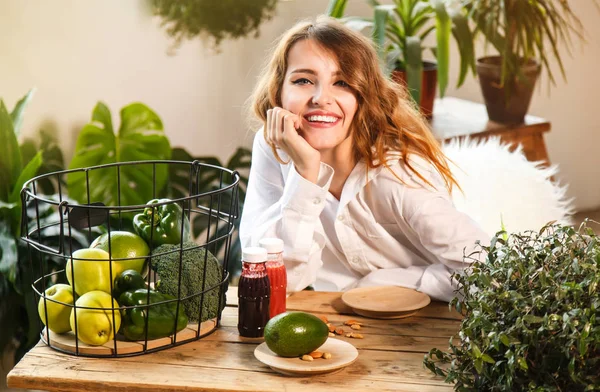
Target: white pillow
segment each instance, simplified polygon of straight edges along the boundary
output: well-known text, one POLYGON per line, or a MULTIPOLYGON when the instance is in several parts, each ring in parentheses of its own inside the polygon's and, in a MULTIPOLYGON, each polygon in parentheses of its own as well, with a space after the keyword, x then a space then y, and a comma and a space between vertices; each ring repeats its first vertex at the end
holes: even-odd
POLYGON ((457 209, 467 214, 477 221, 488 234, 492 235, 501 229, 501 221, 508 232, 522 232, 526 230, 539 230, 542 226, 551 221, 564 224, 572 224, 570 216, 574 213, 573 200, 565 198, 567 187, 550 180, 559 171, 557 166, 544 167, 541 162, 531 162, 526 159, 520 146, 513 152, 509 152, 509 146, 501 143, 497 136, 483 141, 466 140, 460 141, 455 140, 443 145, 443 151, 451 161, 451 170, 464 192, 457 189, 453 190, 452 197, 457 209))

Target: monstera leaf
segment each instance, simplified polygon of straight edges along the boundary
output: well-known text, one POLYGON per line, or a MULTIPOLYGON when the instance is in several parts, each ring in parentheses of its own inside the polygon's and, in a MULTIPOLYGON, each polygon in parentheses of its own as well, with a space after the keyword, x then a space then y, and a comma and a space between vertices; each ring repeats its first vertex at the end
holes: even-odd
MULTIPOLYGON (((107 106, 99 102, 93 112, 92 121, 83 128, 78 138, 74 157, 69 166, 70 169, 82 168, 119 162, 154 160, 165 160, 170 158, 171 150, 168 139, 164 134, 162 122, 158 115, 148 107, 140 103, 133 103, 123 108, 120 113, 121 123, 118 134, 114 134, 110 111, 107 106)), ((86 177, 86 172, 80 171, 67 174, 67 185, 70 196, 82 204, 98 202, 113 206, 139 205, 144 204, 153 197, 153 189, 157 192, 161 190, 165 184, 168 176, 168 169, 166 165, 156 165, 154 174, 152 164, 135 164, 89 170, 86 177)))

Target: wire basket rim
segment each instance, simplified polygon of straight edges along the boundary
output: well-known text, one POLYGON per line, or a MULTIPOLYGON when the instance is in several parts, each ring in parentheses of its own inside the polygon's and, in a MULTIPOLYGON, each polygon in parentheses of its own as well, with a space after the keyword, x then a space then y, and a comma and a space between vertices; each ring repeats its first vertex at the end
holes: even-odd
POLYGON ((235 170, 220 166, 201 162, 197 160, 193 161, 161 160, 145 160, 141 161, 134 161, 118 162, 81 168, 62 170, 43 174, 32 178, 24 183, 21 190, 21 196, 26 195, 36 200, 57 206, 79 207, 83 207, 91 209, 102 210, 110 209, 115 210, 131 210, 142 209, 150 207, 158 207, 169 204, 193 200, 197 198, 223 192, 233 188, 240 183, 240 174, 235 170), (113 167, 134 165, 135 164, 181 164, 200 167, 199 166, 209 167, 229 173, 232 177, 232 183, 217 189, 181 198, 171 199, 161 203, 133 205, 119 206, 96 205, 80 204, 71 204, 68 200, 56 201, 42 197, 36 192, 32 192, 29 185, 40 180, 48 178, 52 176, 61 175, 78 172, 85 172, 97 169, 113 167))

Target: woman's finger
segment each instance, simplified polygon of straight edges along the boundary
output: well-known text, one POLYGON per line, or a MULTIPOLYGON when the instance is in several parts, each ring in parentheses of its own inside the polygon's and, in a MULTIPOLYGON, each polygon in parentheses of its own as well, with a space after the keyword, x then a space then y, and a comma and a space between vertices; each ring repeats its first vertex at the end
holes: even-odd
POLYGON ((275 108, 274 111, 274 140, 277 146, 280 147, 281 145, 283 134, 282 123, 282 119, 284 111, 283 110, 279 108, 275 108))

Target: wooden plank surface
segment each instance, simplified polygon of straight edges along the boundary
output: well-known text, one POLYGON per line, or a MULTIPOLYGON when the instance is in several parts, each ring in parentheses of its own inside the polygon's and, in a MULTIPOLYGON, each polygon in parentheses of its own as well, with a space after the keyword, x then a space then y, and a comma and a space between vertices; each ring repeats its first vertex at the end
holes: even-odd
POLYGON ((360 332, 365 339, 337 338, 355 345, 359 351, 359 357, 355 363, 335 373, 309 377, 287 377, 275 372, 254 358, 253 352, 260 339, 242 339, 237 332, 237 292, 233 287, 227 294, 228 307, 223 311, 220 328, 214 333, 198 341, 150 354, 132 357, 99 359, 78 357, 59 353, 41 343, 29 352, 8 376, 8 387, 64 391, 210 391, 303 391, 317 389, 332 391, 364 390, 383 391, 452 391, 451 387, 423 367, 423 355, 434 347, 446 350, 449 337, 457 334, 460 322, 448 310, 447 304, 431 304, 432 310, 424 309, 418 316, 396 320, 375 320, 337 312, 340 293, 301 292, 288 297, 288 309, 303 310, 324 315, 336 326, 351 318, 364 323, 360 332), (440 317, 441 308, 447 313, 440 317))
MULTIPOLYGON (((358 317, 353 313, 351 308, 344 304, 341 298, 343 293, 339 292, 329 292, 304 291, 291 294, 287 299, 287 310, 294 310, 315 313, 335 313, 351 315, 358 317)), ((450 311, 447 303, 437 301, 433 301, 430 305, 425 308, 420 310, 415 313, 415 317, 426 317, 456 320, 461 320, 460 314, 454 310, 450 311)), ((238 306, 237 287, 231 287, 227 293, 227 304, 231 306, 238 306)))
POLYGON ((38 346, 9 374, 9 387, 18 388, 99 392, 112 391, 157 391, 184 390, 207 391, 215 390, 272 391, 287 391, 325 384, 328 391, 356 390, 361 391, 371 388, 376 391, 387 390, 400 390, 404 387, 419 386, 419 390, 448 390, 440 378, 434 376, 422 366, 423 354, 414 353, 361 350, 357 362, 337 373, 311 377, 292 378, 280 375, 259 362, 253 356, 255 345, 202 340, 175 348, 143 356, 101 360, 89 358, 74 358, 57 354, 48 347, 38 346))

